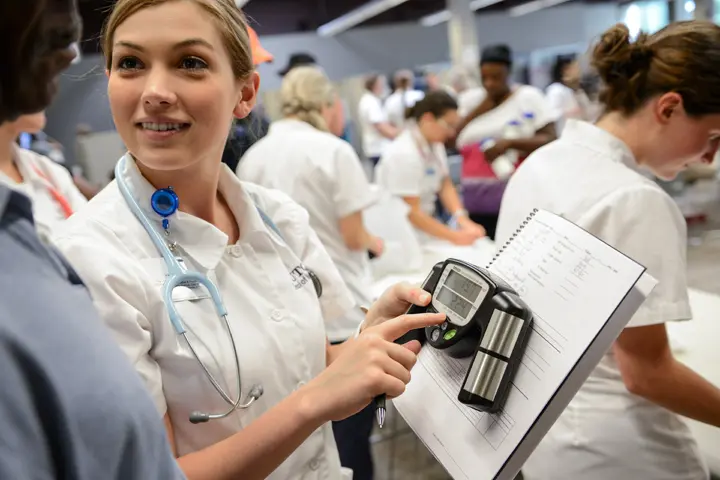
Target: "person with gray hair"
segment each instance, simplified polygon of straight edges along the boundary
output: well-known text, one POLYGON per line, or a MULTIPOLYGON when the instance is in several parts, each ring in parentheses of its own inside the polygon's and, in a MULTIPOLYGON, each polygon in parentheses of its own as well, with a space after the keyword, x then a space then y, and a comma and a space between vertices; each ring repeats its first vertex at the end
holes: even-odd
POLYGON ((414 80, 415 76, 411 70, 399 70, 394 74, 393 81, 395 90, 386 100, 384 106, 389 123, 399 129, 403 129, 406 125, 406 112, 425 96, 423 92, 414 88, 414 80))
MULTIPOLYGON (((237 173, 240 179, 283 191, 308 211, 311 225, 323 244, 352 294, 357 306, 335 321, 326 325, 329 341, 334 344, 341 343, 352 337, 365 316, 360 307, 371 305, 369 258, 368 254, 381 255, 383 251, 383 242, 368 231, 363 224, 362 212, 375 201, 360 160, 351 145, 335 136, 343 130, 342 113, 336 110, 336 92, 327 78, 318 67, 303 66, 292 69, 285 77, 280 91, 283 119, 271 124, 269 133, 249 150, 241 161, 237 173)), ((334 431, 342 465, 353 470, 355 480, 368 480, 372 478, 372 459, 369 442, 374 416, 373 408, 369 407, 353 417, 333 424, 334 431)))

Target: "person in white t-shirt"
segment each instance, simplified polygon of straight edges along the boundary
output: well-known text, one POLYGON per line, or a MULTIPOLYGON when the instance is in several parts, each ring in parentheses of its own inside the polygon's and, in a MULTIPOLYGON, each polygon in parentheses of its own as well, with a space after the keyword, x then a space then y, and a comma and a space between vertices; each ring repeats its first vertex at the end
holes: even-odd
POLYGON ((412 71, 408 70, 400 70, 394 74, 394 81, 395 91, 386 99, 384 107, 389 123, 401 131, 406 125, 406 113, 408 109, 413 107, 415 103, 424 97, 425 93, 413 88, 414 75, 412 71))
POLYGON ((546 97, 556 119, 556 129, 559 134, 562 130, 566 120, 571 118, 588 121, 594 120, 595 113, 589 98, 580 87, 581 73, 581 68, 575 56, 561 56, 556 58, 552 73, 553 82, 546 88, 546 97))
POLYGON ((15 142, 22 132, 33 134, 41 131, 47 122, 44 111, 30 115, 24 115, 12 122, 6 122, 0 125, 0 182, 28 196, 32 202, 36 228, 41 239, 47 241, 59 223, 63 221, 88 202, 76 186, 70 174, 66 169, 49 158, 19 147, 15 142))
POLYGON ((440 90, 429 93, 412 107, 408 113, 410 122, 406 129, 387 149, 381 158, 377 170, 377 182, 392 194, 402 198, 410 207, 409 220, 422 237, 440 238, 459 245, 470 245, 486 234, 485 230, 468 218, 449 174, 445 144, 455 133, 455 127, 460 119, 457 113, 457 103, 448 93, 440 90), (436 203, 439 199, 458 227, 454 229, 435 218, 436 203))
MULTIPOLYGON (((500 213, 497 242, 508 241, 532 208, 540 208, 560 214, 643 265, 659 283, 524 466, 523 475, 528 480, 580 479, 587 480, 707 480, 708 474, 697 445, 681 415, 720 428, 720 390, 675 359, 669 345, 665 323, 690 319, 692 315, 688 295, 686 254, 687 226, 679 209, 671 197, 639 169, 645 169, 669 181, 691 164, 712 161, 720 142, 720 27, 709 22, 676 22, 650 36, 641 35, 632 43, 627 26, 619 24, 604 33, 594 50, 593 63, 606 85, 601 97, 606 112, 595 124, 569 119, 560 139, 532 154, 509 182, 500 213)), ((582 311, 577 312, 577 321, 582 322, 582 311)))
POLYGON ((526 85, 512 85, 511 80, 512 54, 507 45, 492 45, 483 50, 480 63, 483 89, 472 96, 475 104, 471 111, 462 121, 456 143, 463 156, 462 179, 464 204, 472 219, 485 227, 490 238, 494 238, 500 204, 506 184, 506 178, 499 178, 492 167, 494 161, 503 161, 506 153, 516 153, 519 160, 512 168, 518 166, 526 155, 556 138, 554 124, 555 118, 542 92, 537 88, 526 85), (480 147, 488 139, 495 145, 490 148, 480 147), (516 131, 512 138, 508 138, 510 128, 516 131))
MULTIPOLYGON (((293 69, 284 77, 280 93, 284 118, 271 124, 268 134, 249 149, 240 162, 237 172, 239 179, 284 192, 308 211, 310 225, 318 236, 355 300, 357 306, 326 326, 328 338, 332 344, 339 344, 352 337, 366 315, 360 307, 368 307, 373 301, 369 288, 372 282, 368 251, 379 257, 383 251, 383 241, 369 233, 363 224, 363 210, 372 205, 375 199, 359 159, 351 145, 337 136, 345 127, 335 118, 343 113, 334 108, 336 95, 328 78, 317 67, 301 66, 293 69)), ((372 480, 373 466, 369 440, 375 414, 371 405, 357 415, 333 424, 334 431, 342 465, 353 470, 355 480, 372 480)))
POLYGON ((382 97, 387 85, 386 77, 379 75, 372 75, 365 80, 365 92, 360 100, 358 110, 359 121, 361 130, 363 151, 365 155, 375 167, 386 146, 399 134, 399 129, 391 124, 383 107, 382 97))

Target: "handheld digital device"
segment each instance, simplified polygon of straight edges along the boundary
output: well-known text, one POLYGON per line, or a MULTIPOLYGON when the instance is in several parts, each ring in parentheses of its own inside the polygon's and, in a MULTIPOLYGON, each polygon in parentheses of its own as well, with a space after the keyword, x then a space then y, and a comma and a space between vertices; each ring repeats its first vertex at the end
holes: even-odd
POLYGON ((507 283, 487 270, 456 259, 449 259, 444 262, 436 264, 424 282, 423 289, 432 295, 431 303, 426 307, 412 306, 407 313, 437 312, 446 314, 447 320, 441 325, 410 332, 397 341, 403 343, 414 339, 444 352, 454 358, 473 357, 457 398, 460 402, 478 410, 493 413, 499 411, 507 399, 512 381, 523 356, 533 324, 533 315, 530 309, 507 283))

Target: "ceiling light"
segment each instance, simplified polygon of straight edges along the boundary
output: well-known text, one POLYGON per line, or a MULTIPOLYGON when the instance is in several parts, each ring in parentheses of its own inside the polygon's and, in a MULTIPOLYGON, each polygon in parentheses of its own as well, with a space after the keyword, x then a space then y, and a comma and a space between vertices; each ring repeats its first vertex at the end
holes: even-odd
POLYGON ((538 11, 547 8, 571 1, 569 0, 535 0, 530 2, 513 7, 508 10, 509 15, 512 17, 516 17, 524 15, 538 11))
POLYGON ((343 15, 321 26, 317 29, 317 33, 321 36, 326 37, 334 36, 347 30, 399 5, 407 2, 409 0, 374 0, 343 15))
MULTIPOLYGON (((452 13, 448 10, 443 10, 421 18, 419 22, 423 26, 430 27, 435 26, 448 21, 452 18, 452 13)), ((473 12, 499 3, 504 0, 474 0, 470 2, 470 8, 473 12)))

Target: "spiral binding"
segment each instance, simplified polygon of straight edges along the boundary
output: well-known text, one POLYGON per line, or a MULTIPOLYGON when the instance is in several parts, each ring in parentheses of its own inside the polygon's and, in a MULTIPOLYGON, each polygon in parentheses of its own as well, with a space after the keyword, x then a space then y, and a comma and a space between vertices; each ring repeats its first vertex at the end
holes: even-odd
POLYGON ((512 235, 502 246, 497 252, 487 266, 488 270, 498 258, 509 245, 522 231, 539 211, 537 208, 534 208, 512 235))

